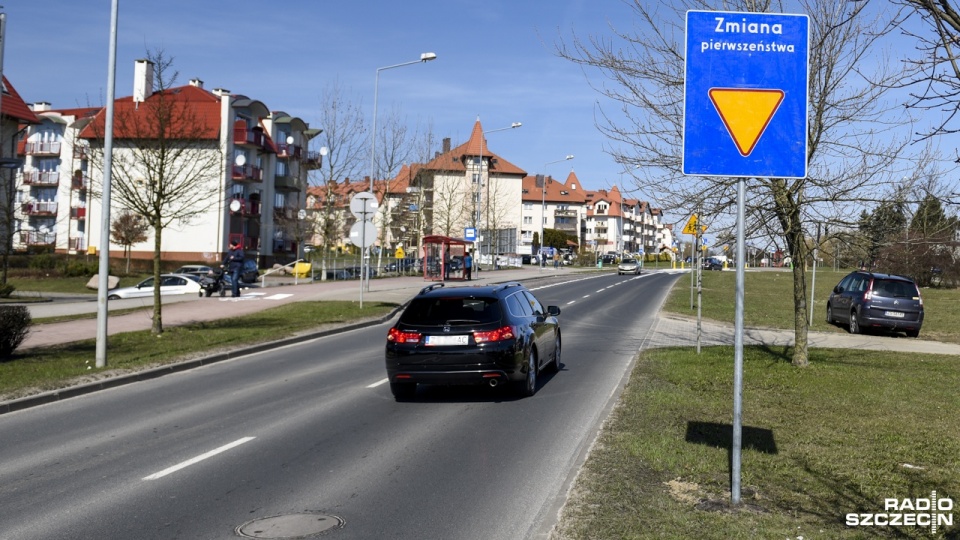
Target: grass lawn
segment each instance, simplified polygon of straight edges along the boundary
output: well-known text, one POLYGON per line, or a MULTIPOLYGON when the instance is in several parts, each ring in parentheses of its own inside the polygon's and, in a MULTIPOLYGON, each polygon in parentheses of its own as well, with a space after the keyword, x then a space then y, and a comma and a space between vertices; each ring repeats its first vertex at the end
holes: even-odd
MULTIPOLYGON (((960 395, 960 357, 811 348, 809 368, 791 366, 791 348, 744 348, 743 438, 741 462, 741 506, 730 508, 731 465, 730 440, 733 400, 733 347, 705 347, 699 356, 692 347, 642 351, 618 405, 599 436, 567 502, 554 540, 674 538, 722 539, 917 538, 960 538, 960 523, 931 534, 930 527, 846 527, 846 514, 883 512, 886 498, 926 498, 934 490, 942 497, 960 500, 960 395)), ((792 277, 789 272, 746 272, 744 316, 746 325, 793 329, 792 277)), ((924 289, 925 321, 920 337, 960 343, 960 291, 924 289)), ((703 276, 702 317, 733 323, 735 272, 705 272, 703 276)), ((813 331, 846 332, 824 322, 825 302, 830 290, 847 272, 817 271, 813 331)), ((691 317, 689 275, 676 283, 663 310, 691 317)))
POLYGON ((744 350, 742 505, 737 511, 730 510, 730 438, 720 426, 730 426, 732 417, 732 347, 707 347, 700 356, 689 349, 653 349, 642 354, 618 406, 596 444, 567 503, 557 539, 727 538, 905 538, 958 537, 957 525, 931 536, 929 527, 846 527, 845 514, 882 512, 884 499, 929 497, 933 489, 942 497, 960 498, 960 430, 956 429, 960 411, 958 358, 927 355, 918 356, 850 350, 811 350, 811 367, 801 369, 790 366, 791 350, 749 347, 744 350))
POLYGON ((327 324, 351 322, 385 315, 398 306, 384 303, 370 303, 360 312, 353 301, 329 301, 325 302, 296 302, 246 316, 167 328, 159 338, 146 331, 117 334, 108 338, 109 364, 107 368, 95 369, 96 339, 91 339, 61 347, 39 348, 15 353, 12 359, 0 362, 0 401, 65 387, 82 380, 91 380, 122 372, 137 370, 184 360, 228 348, 270 341, 317 329, 327 324))

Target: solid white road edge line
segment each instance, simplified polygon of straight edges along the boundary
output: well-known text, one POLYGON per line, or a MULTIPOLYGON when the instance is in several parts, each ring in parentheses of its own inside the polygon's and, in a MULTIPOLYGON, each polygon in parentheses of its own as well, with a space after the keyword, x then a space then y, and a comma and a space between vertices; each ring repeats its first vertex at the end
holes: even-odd
POLYGON ((206 453, 168 468, 156 473, 143 478, 143 480, 153 480, 158 479, 209 458, 245 443, 255 439, 255 437, 245 437, 206 453))

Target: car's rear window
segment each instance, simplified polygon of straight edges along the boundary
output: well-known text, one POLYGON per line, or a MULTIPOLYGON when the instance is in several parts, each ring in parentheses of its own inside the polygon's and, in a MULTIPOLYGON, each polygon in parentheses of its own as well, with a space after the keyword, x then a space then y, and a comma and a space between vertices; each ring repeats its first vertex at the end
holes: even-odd
POLYGON ((622 262, 622 264, 636 264, 636 260, 632 259, 624 259, 622 262))
POLYGON ((499 322, 502 317, 501 311, 496 298, 490 297, 445 297, 443 298, 415 298, 401 317, 400 322, 413 325, 449 325, 487 323, 499 322))
POLYGON ((898 280, 882 279, 875 279, 873 284, 872 291, 878 296, 898 298, 908 297, 910 298, 915 297, 919 294, 914 284, 910 282, 898 280))

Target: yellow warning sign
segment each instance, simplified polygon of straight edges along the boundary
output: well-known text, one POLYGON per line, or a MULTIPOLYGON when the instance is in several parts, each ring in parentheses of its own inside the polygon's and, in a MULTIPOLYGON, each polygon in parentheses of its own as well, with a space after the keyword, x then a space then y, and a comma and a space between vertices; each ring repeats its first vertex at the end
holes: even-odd
POLYGON ((709 90, 710 98, 734 141, 741 155, 745 157, 750 155, 784 98, 784 91, 775 89, 713 88, 709 90))
POLYGON ((696 234, 696 226, 698 217, 696 214, 692 214, 682 231, 683 234, 692 234, 690 235, 696 234))

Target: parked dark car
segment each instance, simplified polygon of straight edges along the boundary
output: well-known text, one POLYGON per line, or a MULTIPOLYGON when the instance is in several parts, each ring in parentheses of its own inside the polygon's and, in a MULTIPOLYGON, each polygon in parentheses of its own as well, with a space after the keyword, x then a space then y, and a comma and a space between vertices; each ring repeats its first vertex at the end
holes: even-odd
POLYGON ((605 254, 601 256, 601 262, 606 265, 616 263, 617 259, 615 255, 611 254, 605 254))
POLYGON ((703 269, 708 270, 712 270, 723 271, 723 263, 718 259, 711 257, 704 260, 703 269))
POLYGON ((923 304, 919 289, 914 281, 907 277, 862 271, 856 271, 847 275, 834 288, 827 301, 826 318, 828 323, 846 323, 851 334, 857 334, 869 329, 880 329, 890 331, 904 331, 908 337, 918 337, 923 322, 924 312, 923 304))
POLYGON ((392 393, 400 401, 413 398, 418 384, 477 384, 493 387, 510 382, 520 396, 532 396, 536 391, 538 373, 545 368, 559 370, 561 362, 561 334, 557 306, 544 307, 526 288, 516 282, 489 286, 448 287, 438 284, 425 288, 412 300, 397 322, 388 332, 385 352, 386 368, 392 393))
POLYGON ((385 266, 385 271, 390 272, 408 272, 413 271, 415 267, 419 266, 414 258, 406 258, 402 259, 397 259, 396 261, 389 263, 385 266))

